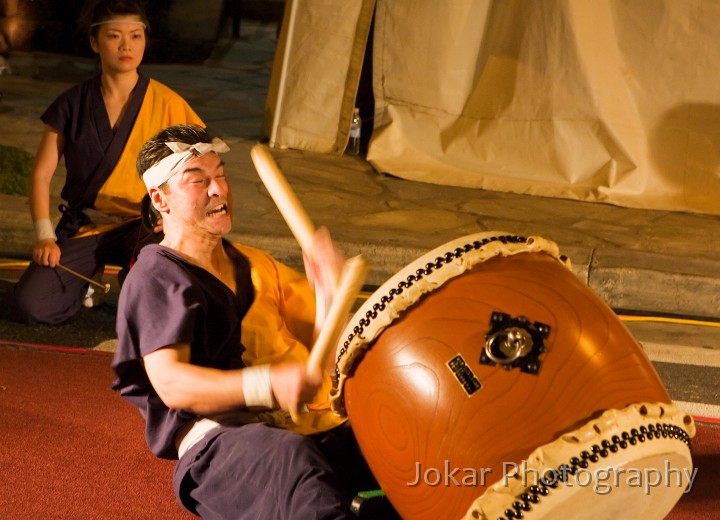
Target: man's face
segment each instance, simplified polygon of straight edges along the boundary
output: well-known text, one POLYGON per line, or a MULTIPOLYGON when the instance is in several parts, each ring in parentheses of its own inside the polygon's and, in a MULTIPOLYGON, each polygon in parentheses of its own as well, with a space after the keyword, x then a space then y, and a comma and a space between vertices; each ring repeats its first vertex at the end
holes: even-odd
POLYGON ((223 236, 232 230, 232 198, 230 188, 225 176, 223 163, 216 153, 211 152, 195 158, 183 166, 182 170, 168 180, 168 192, 164 195, 169 212, 162 217, 172 223, 173 228, 178 227, 182 233, 197 233, 214 237, 223 236))

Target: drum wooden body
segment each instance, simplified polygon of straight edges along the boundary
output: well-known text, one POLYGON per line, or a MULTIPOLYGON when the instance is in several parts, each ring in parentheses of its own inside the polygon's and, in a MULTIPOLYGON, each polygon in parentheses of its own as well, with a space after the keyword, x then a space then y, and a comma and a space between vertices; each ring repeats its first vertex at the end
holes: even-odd
MULTIPOLYGON (((461 238, 425 255, 385 283, 355 315, 338 350, 339 386, 333 397, 336 411, 347 412, 367 462, 395 508, 405 518, 461 518, 490 485, 496 484, 514 467, 518 467, 538 448, 582 427, 608 410, 622 409, 633 403, 671 403, 667 391, 639 344, 608 306, 571 272, 568 261, 560 256, 554 243, 536 237, 529 239, 486 233, 461 238), (500 316, 525 325, 534 335, 533 353, 519 359, 533 358, 525 364, 497 363, 487 356, 498 343, 490 341, 500 316)), ((687 435, 677 443, 687 450, 687 435)), ((483 518, 478 507, 470 517, 483 518)))

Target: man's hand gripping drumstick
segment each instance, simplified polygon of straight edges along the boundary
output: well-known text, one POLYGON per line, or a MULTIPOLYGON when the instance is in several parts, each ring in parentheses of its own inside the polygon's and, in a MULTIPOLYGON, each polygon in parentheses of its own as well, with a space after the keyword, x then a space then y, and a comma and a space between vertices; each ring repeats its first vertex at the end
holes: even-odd
MULTIPOLYGON (((367 264, 361 255, 345 260, 340 271, 337 256, 332 247, 327 230, 323 229, 316 231, 310 219, 282 174, 279 167, 267 148, 257 143, 251 150, 251 157, 260 177, 302 249, 307 268, 309 280, 325 290, 325 295, 316 290, 317 307, 316 320, 316 328, 318 332, 307 363, 307 373, 318 380, 322 377, 322 371, 329 360, 353 303, 361 288, 367 274, 367 264)), ((297 423, 297 410, 290 410, 293 420, 297 423)))

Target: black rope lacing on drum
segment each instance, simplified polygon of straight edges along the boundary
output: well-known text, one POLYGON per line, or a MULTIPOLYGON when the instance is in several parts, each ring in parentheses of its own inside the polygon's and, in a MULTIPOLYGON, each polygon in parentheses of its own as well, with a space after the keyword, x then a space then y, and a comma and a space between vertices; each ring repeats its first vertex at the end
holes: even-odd
MULTIPOLYGON (((598 462, 611 454, 643 442, 661 438, 678 440, 690 447, 690 437, 684 429, 675 424, 659 423, 631 429, 630 433, 626 431, 619 435, 615 435, 609 440, 604 440, 599 444, 594 444, 589 451, 585 450, 575 457, 571 458, 567 464, 562 464, 553 471, 554 478, 547 478, 547 471, 537 484, 531 485, 513 501, 512 506, 504 511, 504 516, 500 516, 496 520, 505 520, 520 519, 524 517, 524 512, 532 510, 532 506, 539 503, 570 476, 574 475, 581 469, 587 469, 590 465, 598 462)), ((470 513, 473 518, 480 518, 480 511, 474 510, 470 513)), ((522 478, 518 474, 515 478, 522 478)))
POLYGON ((500 242, 504 244, 513 243, 526 243, 528 238, 512 235, 489 237, 479 241, 474 241, 463 246, 447 252, 442 256, 437 257, 433 262, 429 262, 422 268, 417 269, 415 273, 408 276, 405 281, 400 281, 396 287, 390 289, 387 295, 383 295, 380 299, 380 303, 375 303, 372 309, 367 311, 344 342, 337 357, 335 372, 336 378, 335 385, 340 378, 339 361, 347 351, 350 344, 354 337, 362 334, 365 328, 369 326, 372 320, 377 318, 378 314, 385 310, 387 304, 393 300, 396 295, 400 295, 403 291, 430 274, 473 250, 477 250, 493 242, 500 242))

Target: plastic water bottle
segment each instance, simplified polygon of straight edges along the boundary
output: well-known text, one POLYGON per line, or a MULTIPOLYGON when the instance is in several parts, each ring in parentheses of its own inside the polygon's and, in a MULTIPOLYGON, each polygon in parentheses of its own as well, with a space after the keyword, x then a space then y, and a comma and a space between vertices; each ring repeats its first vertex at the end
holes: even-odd
POLYGON ((361 130, 362 120, 361 120, 359 108, 355 107, 353 112, 350 131, 349 134, 349 140, 347 148, 348 153, 355 155, 360 154, 360 146, 361 130))

